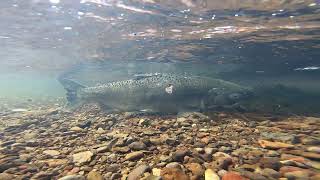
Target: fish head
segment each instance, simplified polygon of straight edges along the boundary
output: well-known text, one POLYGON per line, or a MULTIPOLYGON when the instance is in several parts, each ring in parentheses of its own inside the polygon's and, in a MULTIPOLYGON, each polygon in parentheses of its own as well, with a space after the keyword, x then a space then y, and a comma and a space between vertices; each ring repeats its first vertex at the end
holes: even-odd
POLYGON ((215 105, 230 105, 235 104, 250 98, 253 94, 250 90, 242 89, 241 90, 231 91, 225 92, 211 96, 211 98, 210 102, 214 104, 215 105))
POLYGON ((236 91, 237 92, 232 92, 227 95, 227 98, 232 102, 236 102, 234 103, 251 98, 253 96, 253 92, 251 90, 245 89, 244 90, 236 91))

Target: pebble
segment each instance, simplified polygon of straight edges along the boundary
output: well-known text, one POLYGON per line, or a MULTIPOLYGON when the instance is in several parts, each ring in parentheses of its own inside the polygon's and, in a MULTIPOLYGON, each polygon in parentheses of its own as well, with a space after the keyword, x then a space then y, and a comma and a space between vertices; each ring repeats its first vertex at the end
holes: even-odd
POLYGON ((262 170, 261 174, 267 177, 271 177, 277 179, 278 179, 282 176, 281 175, 278 171, 273 170, 275 169, 266 168, 262 170))
POLYGON ((90 151, 86 151, 78 153, 77 153, 72 156, 73 158, 73 162, 81 164, 84 163, 91 161, 91 159, 93 155, 94 154, 90 151))
POLYGON ((70 128, 70 131, 78 132, 82 132, 85 130, 77 126, 74 127, 70 128))
POLYGON ((142 142, 134 142, 132 143, 128 146, 128 147, 133 150, 139 151, 140 150, 146 150, 147 146, 142 142))
POLYGON ((165 168, 163 169, 162 169, 161 173, 161 177, 165 180, 189 180, 189 178, 182 170, 175 168, 165 168))
POLYGON ((268 168, 276 170, 280 170, 279 169, 281 166, 280 159, 276 157, 264 157, 260 159, 260 163, 259 161, 261 167, 264 168, 268 168))
POLYGON ((201 177, 204 173, 205 172, 203 168, 200 164, 196 163, 188 163, 190 164, 186 164, 185 166, 188 170, 192 172, 192 174, 197 176, 201 177))
POLYGON ((320 147, 316 146, 311 146, 313 147, 308 147, 307 150, 308 151, 316 153, 319 153, 320 155, 320 147))
POLYGON ((127 160, 131 161, 141 159, 144 155, 145 154, 141 151, 138 151, 130 153, 125 156, 125 160, 127 160))
POLYGON ((11 180, 15 179, 15 176, 11 174, 5 173, 0 173, 0 180, 11 180))
POLYGON ((308 173, 305 171, 295 171, 291 172, 288 172, 284 174, 284 178, 285 177, 289 179, 305 180, 308 180, 309 178, 309 173, 308 173))
POLYGON ((51 156, 56 156, 60 155, 60 152, 56 150, 47 150, 43 151, 43 153, 51 156))
POLYGON ((136 180, 140 178, 146 171, 150 170, 150 167, 146 165, 141 165, 139 166, 129 173, 127 180, 136 180))
POLYGON ((273 142, 265 140, 259 140, 258 143, 259 143, 261 147, 269 149, 275 149, 288 148, 292 148, 295 146, 291 144, 288 144, 280 142, 273 142))
POLYGON ((65 176, 57 180, 85 180, 85 177, 81 175, 67 175, 69 176, 65 176))
POLYGON ((220 180, 220 177, 211 169, 207 169, 205 172, 205 180, 220 180))
POLYGON ((152 169, 152 174, 155 176, 161 176, 161 169, 155 168, 152 169))
POLYGON ((103 176, 98 172, 94 171, 90 171, 87 176, 87 180, 104 180, 103 176))
POLYGON ((222 178, 222 180, 245 180, 245 178, 244 178, 240 175, 236 173, 232 172, 229 172, 225 174, 222 178))

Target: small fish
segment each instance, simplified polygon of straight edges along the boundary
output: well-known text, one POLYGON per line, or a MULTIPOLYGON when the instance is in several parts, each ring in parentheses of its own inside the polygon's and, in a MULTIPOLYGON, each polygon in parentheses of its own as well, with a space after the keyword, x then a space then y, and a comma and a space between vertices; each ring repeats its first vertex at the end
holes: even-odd
POLYGON ((153 75, 150 74, 134 79, 119 81, 88 87, 79 84, 69 79, 63 78, 59 78, 60 83, 63 85, 67 92, 67 98, 69 106, 76 107, 82 104, 91 102, 98 103, 109 110, 126 111, 138 111, 147 109, 156 112, 161 112, 176 113, 190 111, 204 111, 208 107, 214 105, 231 105, 236 103, 248 96, 251 91, 249 88, 241 86, 237 84, 219 79, 197 76, 187 76, 172 74, 163 74, 157 73, 153 75))

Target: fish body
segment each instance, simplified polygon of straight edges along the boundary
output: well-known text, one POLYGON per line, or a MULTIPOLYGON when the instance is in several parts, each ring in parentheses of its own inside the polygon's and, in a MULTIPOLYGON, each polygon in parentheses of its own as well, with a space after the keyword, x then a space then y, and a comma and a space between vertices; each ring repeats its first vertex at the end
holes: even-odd
POLYGON ((133 79, 108 83, 90 87, 85 87, 67 79, 60 79, 60 81, 64 86, 67 91, 67 98, 70 104, 79 104, 91 102, 99 103, 100 104, 108 109, 123 111, 134 111, 149 110, 155 112, 167 112, 174 113, 186 111, 202 110, 211 105, 228 105, 233 104, 244 96, 249 90, 249 89, 231 82, 225 81, 224 80, 198 76, 187 76, 171 74, 160 74, 158 73, 152 76, 140 77, 137 79, 133 79))

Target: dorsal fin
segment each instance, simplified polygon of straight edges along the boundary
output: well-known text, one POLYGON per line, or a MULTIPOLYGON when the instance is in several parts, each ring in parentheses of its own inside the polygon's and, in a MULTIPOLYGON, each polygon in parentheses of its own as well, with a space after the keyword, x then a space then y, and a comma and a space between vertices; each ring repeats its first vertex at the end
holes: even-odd
POLYGON ((151 77, 158 76, 162 74, 160 73, 146 73, 144 74, 135 74, 134 76, 134 80, 138 80, 151 77))

